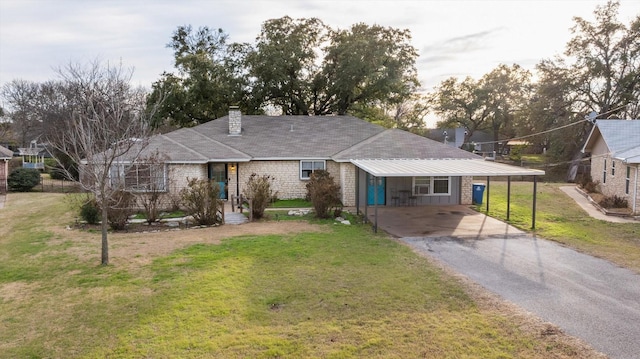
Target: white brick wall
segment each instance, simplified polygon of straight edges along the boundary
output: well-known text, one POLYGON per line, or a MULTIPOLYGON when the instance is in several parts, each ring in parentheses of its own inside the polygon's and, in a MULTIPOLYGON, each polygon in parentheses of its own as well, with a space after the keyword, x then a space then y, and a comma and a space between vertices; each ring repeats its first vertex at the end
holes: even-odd
POLYGON ((207 164, 170 164, 168 168, 169 184, 170 191, 179 190, 183 188, 187 187, 189 179, 195 179, 193 178, 204 179, 208 178, 207 168, 207 164))
POLYGON ((471 205, 472 203, 473 189, 473 177, 465 176, 467 177, 461 177, 461 187, 460 200, 460 204, 465 205, 471 205))
POLYGON ((592 180, 600 183, 598 187, 599 191, 606 196, 616 196, 624 198, 627 200, 629 208, 633 209, 634 193, 636 196, 636 214, 640 214, 640 188, 633 189, 636 182, 636 175, 637 165, 632 165, 628 166, 621 161, 613 158, 609 154, 605 155, 603 154, 597 155, 592 152, 591 169, 591 174, 592 180), (629 174, 630 178, 629 189, 629 194, 626 193, 627 171, 627 167, 629 167, 629 174))

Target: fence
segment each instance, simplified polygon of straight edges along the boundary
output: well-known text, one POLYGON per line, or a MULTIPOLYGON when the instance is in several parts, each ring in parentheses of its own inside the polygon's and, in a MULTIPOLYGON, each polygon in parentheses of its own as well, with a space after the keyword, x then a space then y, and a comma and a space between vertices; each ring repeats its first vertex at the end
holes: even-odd
POLYGON ((48 192, 61 193, 75 193, 83 191, 80 185, 76 182, 62 179, 62 180, 48 178, 43 176, 40 181, 40 184, 33 188, 34 191, 48 192))

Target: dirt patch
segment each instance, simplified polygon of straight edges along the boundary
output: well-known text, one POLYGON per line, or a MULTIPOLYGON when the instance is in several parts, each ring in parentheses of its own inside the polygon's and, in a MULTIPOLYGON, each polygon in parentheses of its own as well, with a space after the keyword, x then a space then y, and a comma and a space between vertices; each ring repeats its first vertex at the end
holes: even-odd
MULTIPOLYGON (((148 232, 124 233, 110 233, 108 237, 110 262, 114 265, 127 267, 145 265, 151 262, 154 258, 167 255, 176 250, 190 245, 202 243, 209 244, 219 244, 222 239, 239 236, 252 235, 267 235, 271 234, 282 235, 306 232, 321 232, 329 230, 325 226, 299 221, 283 221, 281 222, 257 222, 238 225, 226 225, 214 227, 172 230, 161 229, 153 232, 153 227, 147 227, 148 232)), ((57 243, 72 241, 75 245, 65 249, 65 253, 72 253, 84 259, 99 261, 100 255, 100 233, 89 232, 85 230, 68 229, 57 231, 57 243)))

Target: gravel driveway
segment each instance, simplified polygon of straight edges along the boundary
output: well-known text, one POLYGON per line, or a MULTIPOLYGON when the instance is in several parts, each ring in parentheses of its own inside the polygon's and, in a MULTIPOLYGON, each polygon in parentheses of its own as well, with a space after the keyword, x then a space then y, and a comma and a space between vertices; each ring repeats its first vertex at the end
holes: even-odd
POLYGON ((582 254, 553 242, 522 233, 498 234, 465 239, 452 236, 406 237, 399 238, 420 252, 437 259, 491 291, 529 311, 546 321, 556 324, 568 334, 581 338, 598 350, 614 358, 640 358, 640 275, 614 265, 607 261, 582 254))

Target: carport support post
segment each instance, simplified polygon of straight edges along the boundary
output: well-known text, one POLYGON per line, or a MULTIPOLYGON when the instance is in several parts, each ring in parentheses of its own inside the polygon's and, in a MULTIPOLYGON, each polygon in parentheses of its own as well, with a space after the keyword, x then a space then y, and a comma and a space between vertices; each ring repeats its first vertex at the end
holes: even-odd
POLYGON ((511 176, 507 176, 507 211, 506 218, 508 222, 510 218, 510 204, 511 186, 511 176))
POLYGON ((355 166, 354 165, 355 169, 356 173, 355 172, 356 182, 356 194, 355 192, 356 215, 360 214, 359 207, 359 202, 360 196, 359 198, 360 192, 360 186, 359 179, 360 171, 359 167, 355 166))
POLYGON ((533 175, 533 196, 532 215, 532 225, 531 229, 535 231, 536 215, 536 210, 537 190, 537 176, 533 175))
POLYGON ((487 181, 486 190, 487 194, 486 199, 486 211, 488 215, 489 209, 489 203, 490 185, 490 176, 487 176, 487 181))
POLYGON ((373 178, 374 182, 374 215, 375 219, 374 226, 374 233, 377 233, 378 221, 378 193, 377 188, 378 178, 374 176, 373 178))

